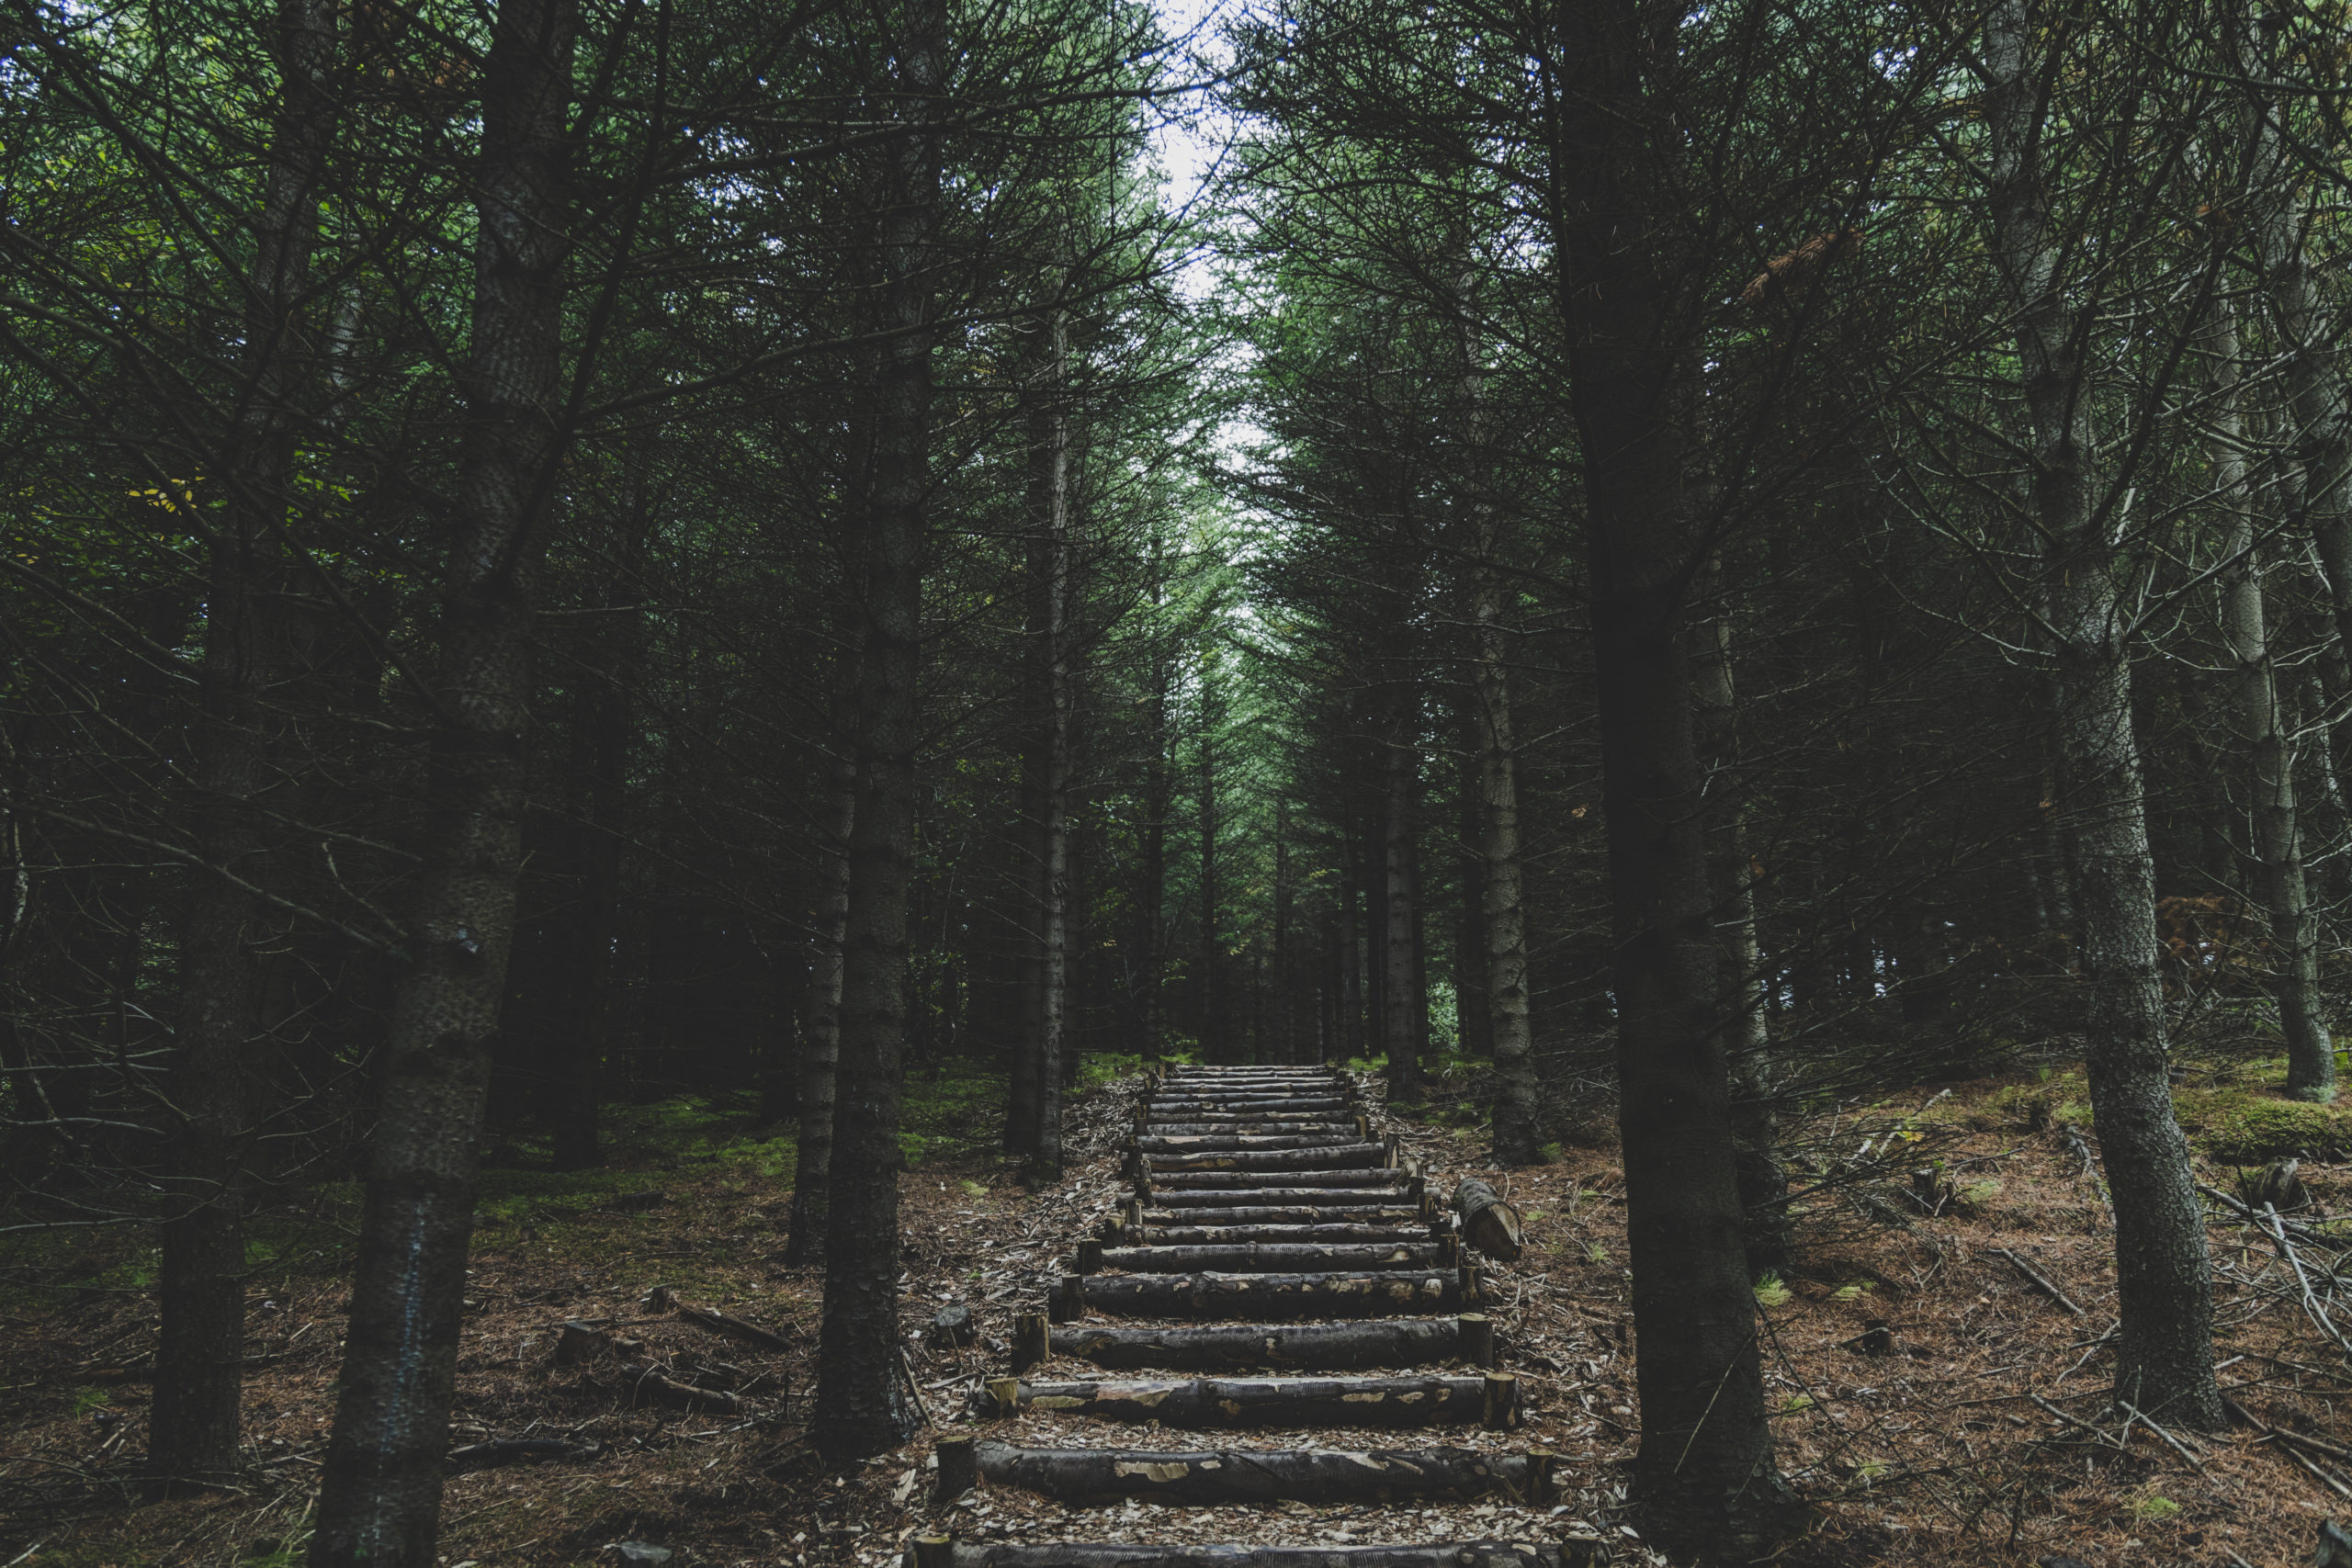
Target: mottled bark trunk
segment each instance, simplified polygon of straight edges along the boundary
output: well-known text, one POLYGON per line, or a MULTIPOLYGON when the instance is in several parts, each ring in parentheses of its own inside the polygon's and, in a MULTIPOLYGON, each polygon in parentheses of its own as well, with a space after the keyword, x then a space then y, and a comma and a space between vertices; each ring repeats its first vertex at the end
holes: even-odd
POLYGON ((1986 110, 1991 154, 1990 208, 1996 263, 2015 316, 2034 466, 2031 501, 2045 541, 2061 805, 2072 824, 2084 966, 2091 986, 2085 1047, 2095 1117, 2116 1209, 2120 1326, 2116 1392, 2161 1421, 2210 1430, 2224 1420, 2213 1369, 2211 1276, 2201 1208, 2170 1096, 2154 917, 2154 867, 2147 839, 2140 761, 2132 724, 2130 649, 2109 527, 2094 518, 2082 339, 2063 299, 2048 219, 2046 176, 2037 162, 2046 111, 2027 0, 1998 0, 1985 19, 1986 110))
POLYGON ((2289 1052, 2288 1095, 2324 1102, 2335 1097, 2335 1074, 2332 1041, 2324 1022, 2319 985, 2317 922, 2306 885, 2295 784, 2292 728, 2282 710, 2265 602, 2264 566, 2246 482, 2238 336, 2233 307, 2227 300, 2217 302, 2205 344, 2213 360, 2214 389, 2212 468, 2215 498, 2226 513, 2225 564, 2221 581, 2223 628, 2235 667, 2232 682, 2237 730, 2248 767, 2256 879, 2270 927, 2272 985, 2289 1052))
POLYGON ((1497 1162, 1509 1167, 1538 1160, 1543 1140, 1537 1102, 1525 933, 1514 725, 1503 626, 1504 586, 1490 560, 1482 560, 1474 577, 1472 612, 1474 645, 1473 693, 1478 744, 1479 852, 1485 969, 1484 1005, 1495 1067, 1494 1151, 1497 1162))
POLYGON ((443 721, 434 734, 406 966, 396 983, 337 1408, 309 1560, 319 1568, 429 1568, 434 1560, 477 1173, 477 1146, 513 936, 526 792, 525 745, 532 685, 532 582, 548 532, 542 526, 563 438, 558 421, 563 282, 571 219, 568 107, 576 24, 575 0, 502 0, 483 79, 472 339, 466 368, 467 432, 443 595, 437 695, 443 721))
POLYGON ((1415 937, 1419 894, 1414 840, 1419 820, 1418 696, 1401 693, 1396 696, 1385 753, 1382 839, 1385 889, 1382 972, 1384 990, 1383 1023, 1390 1102, 1399 1104, 1419 1103, 1424 1089, 1420 1055, 1427 1018, 1426 1001, 1419 983, 1415 937))
POLYGON ((1061 1129, 1069 984, 1069 803, 1071 733, 1071 670, 1068 627, 1070 560, 1070 449, 1066 396, 1069 324, 1066 313, 1057 308, 1040 321, 1039 366, 1030 423, 1031 503, 1035 533, 1031 563, 1037 645, 1036 735, 1039 800, 1036 923, 1040 953, 1033 1127, 1023 1169, 1024 1183, 1035 1190, 1059 1181, 1062 1165, 1061 1129))
POLYGON ((800 1264, 822 1256, 829 1223, 830 1173, 833 1151, 843 976, 843 949, 850 898, 850 847, 857 804, 855 760, 848 759, 836 769, 828 841, 821 849, 820 895, 815 915, 805 1027, 799 1065, 798 1124, 795 1184, 785 1262, 800 1264))
POLYGON ((948 57, 942 0, 910 0, 895 46, 895 108, 902 134, 888 150, 876 224, 887 340, 876 381, 874 499, 867 530, 856 729, 857 797, 849 845, 850 895, 845 935, 841 1038, 819 1379, 809 1426, 816 1448, 831 1462, 867 1457, 902 1444, 916 1424, 895 1367, 898 1345, 899 1067, 906 1031, 909 890, 913 874, 922 561, 930 490, 933 348, 932 246, 940 197, 940 162, 933 119, 948 57))
POLYGON ((1595 661, 1615 953, 1621 1113, 1638 1365, 1641 1435, 1634 1482, 1654 1542, 1729 1557, 1750 1552, 1788 1524, 1789 1498, 1773 1462, 1743 1233, 1707 864, 1695 709, 1679 598, 1702 547, 1683 488, 1688 454, 1671 411, 1677 363, 1660 245, 1644 205, 1657 160, 1679 157, 1680 134, 1644 91, 1641 12, 1633 0, 1573 0, 1564 8, 1551 93, 1555 181, 1549 215, 1564 260, 1559 304, 1567 340, 1571 401, 1584 457, 1595 661))
MULTIPOLYGON (((1147 1064, 1158 1064, 1164 1055, 1165 1005, 1163 988, 1166 945, 1166 835, 1171 791, 1168 728, 1170 666, 1165 650, 1155 640, 1152 654, 1150 699, 1148 716, 1149 750, 1145 771, 1146 795, 1143 830, 1143 884, 1138 895, 1142 974, 1139 980, 1143 1055, 1147 1064)), ((1155 535, 1151 553, 1153 604, 1157 611, 1163 598, 1159 541, 1155 535)))
POLYGON ((1349 1060, 1364 1056, 1363 968, 1359 943, 1360 859, 1355 852, 1356 835, 1343 824, 1340 847, 1342 865, 1339 911, 1336 932, 1338 969, 1335 1054, 1349 1060))
POLYGON ((1219 882, 1216 760, 1213 728, 1204 721, 1199 741, 1198 794, 1200 826, 1198 888, 1202 938, 1201 1013, 1201 1042, 1205 1061, 1221 1064, 1230 1060, 1229 1045, 1225 1026, 1222 980, 1223 958, 1219 923, 1219 882))
POLYGON ((180 1006, 168 1097, 178 1114, 164 1179, 159 1337, 147 1453, 153 1489, 226 1481, 237 1469, 244 1318, 244 1213, 265 1020, 261 947, 276 933, 261 900, 240 883, 268 882, 269 797, 283 791, 285 718, 276 710, 291 634, 283 541, 300 423, 295 400, 311 384, 301 334, 324 164, 339 109, 331 78, 337 51, 335 10, 322 0, 280 0, 276 21, 281 86, 252 261, 245 276, 241 381, 228 440, 225 502, 211 543, 193 810, 198 857, 220 876, 199 872, 187 895, 180 951, 180 1006))
POLYGON ((1292 953, 1294 901, 1290 859, 1290 823, 1287 799, 1277 798, 1275 810, 1273 909, 1272 949, 1273 1006, 1271 1022, 1271 1059, 1276 1063, 1295 1064, 1301 1060, 1295 1030, 1292 953))

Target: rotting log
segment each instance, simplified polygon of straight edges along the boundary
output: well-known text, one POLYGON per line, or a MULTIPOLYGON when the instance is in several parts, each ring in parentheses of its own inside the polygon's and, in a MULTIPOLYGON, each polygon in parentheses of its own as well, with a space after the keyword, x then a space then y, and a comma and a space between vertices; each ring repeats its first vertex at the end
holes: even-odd
POLYGON ((1204 1208, 1221 1208, 1233 1213, 1259 1213, 1277 1208, 1303 1208, 1319 1215, 1335 1215, 1345 1208, 1384 1208, 1419 1215, 1419 1201, 1410 1187, 1151 1187, 1140 1200, 1147 1224, 1152 1215, 1170 1213, 1196 1213, 1204 1208))
POLYGON ((1601 1568, 1607 1558, 1597 1538, 1579 1536, 1557 1544, 1531 1541, 1477 1540, 1433 1544, 1350 1547, 1262 1547, 1073 1543, 1018 1544, 1001 1542, 954 1543, 939 1562, 922 1561, 912 1547, 902 1561, 910 1568, 1601 1568))
POLYGON ((1258 1368, 1301 1371, 1342 1371, 1380 1368, 1406 1368, 1451 1359, 1460 1353, 1461 1325, 1457 1320, 1440 1318, 1306 1325, 1228 1325, 1197 1327, 1131 1327, 1089 1325, 1051 1328, 1050 1353, 1080 1359, 1110 1370, 1232 1370, 1258 1368))
POLYGON ((1136 1381, 1100 1380, 1019 1383, 1018 1404, 1039 1411, 1131 1423, 1158 1422, 1173 1427, 1337 1426, 1365 1427, 1477 1423, 1487 1416, 1488 1378, 1427 1376, 1352 1378, 1207 1378, 1136 1381))
POLYGON ((605 1453, 605 1446, 598 1442, 578 1443, 565 1438, 492 1438, 453 1450, 447 1458, 450 1474, 520 1462, 572 1461, 595 1459, 605 1453))
POLYGON ((1512 1372, 1488 1370, 1484 1376, 1481 1424, 1488 1429, 1500 1431, 1519 1426, 1521 1416, 1519 1401, 1520 1391, 1516 1375, 1512 1372))
POLYGON ((985 1480, 1069 1502, 1130 1497, 1160 1502, 1204 1504, 1293 1500, 1313 1504, 1381 1500, 1401 1496, 1471 1498, 1500 1493, 1524 1496, 1530 1468, 1527 1458, 1454 1448, 1379 1450, 1127 1450, 1091 1449, 1028 1449, 991 1441, 975 1445, 978 1472, 985 1480))
POLYGON ((554 1359, 560 1365, 577 1365, 611 1356, 628 1359, 641 1357, 646 1350, 642 1339, 619 1336, 582 1320, 572 1319, 560 1324, 554 1359))
POLYGON ((715 1309, 695 1306, 679 1300, 674 1303, 678 1316, 709 1331, 773 1351, 789 1351, 792 1348, 791 1341, 775 1332, 715 1309))
POLYGON ((1243 1119, 1250 1118, 1325 1119, 1351 1114, 1354 1109, 1353 1101, 1335 1097, 1311 1098, 1238 1098, 1220 1100, 1153 1100, 1148 1106, 1149 1113, 1155 1121, 1212 1121, 1223 1118, 1243 1119))
POLYGON ((1145 1172, 1155 1179, 1178 1173, 1216 1172, 1337 1172, 1390 1168, 1389 1151, 1378 1143, 1351 1143, 1297 1148, 1137 1155, 1145 1172))
POLYGON ((1137 1123, 1138 1132, 1157 1136, 1330 1136, 1352 1140, 1367 1135, 1363 1118, 1329 1120, 1207 1121, 1193 1122, 1151 1122, 1147 1120, 1137 1123))
POLYGON ((1520 1259, 1524 1247, 1521 1217, 1515 1206, 1500 1199, 1487 1183, 1475 1179, 1465 1179, 1455 1188, 1451 1205, 1461 1218, 1463 1232, 1470 1242, 1487 1256, 1506 1262, 1520 1259))
POLYGON ((1244 1224, 1426 1224, 1419 1209, 1401 1201, 1401 1194, 1385 1201, 1378 1192, 1317 1191, 1300 1201, 1261 1205, 1238 1201, 1224 1201, 1230 1194, 1217 1194, 1220 1201, 1160 1207, 1136 1203, 1128 1224, 1145 1227, 1244 1224))
POLYGON ((1220 1190, 1263 1191, 1318 1188, 1373 1188, 1392 1190, 1400 1182, 1396 1171, 1377 1168, 1312 1170, 1212 1170, 1155 1171, 1148 1184, 1152 1200, 1164 1201, 1170 1195, 1186 1192, 1220 1190))
POLYGON ((1442 1248, 1428 1240, 1392 1240, 1365 1243, 1308 1244, 1287 1242, 1160 1246, 1104 1248, 1091 1256, 1099 1269, 1153 1274, 1201 1272, 1297 1273, 1318 1271, 1391 1269, 1428 1269, 1452 1259, 1442 1257, 1442 1248))
POLYGON ((1349 1316, 1403 1311, 1456 1311, 1464 1302, 1460 1280, 1448 1272, 1396 1270, 1350 1273, 1065 1276, 1055 1298, 1059 1322, 1093 1312, 1127 1316, 1254 1317, 1349 1316))
POLYGON ((933 1490, 935 1500, 944 1502, 960 1496, 971 1490, 977 1480, 973 1436, 967 1433, 952 1433, 940 1437, 934 1450, 936 1467, 933 1490))
MULTIPOLYGON (((1329 1244, 1427 1240, 1428 1231, 1417 1224, 1409 1212, 1398 1210, 1398 1218, 1388 1224, 1340 1223, 1285 1222, 1219 1224, 1117 1225, 1115 1238, 1132 1247, 1176 1247, 1252 1243, 1329 1244)), ((1219 1219, 1261 1211, 1215 1211, 1219 1219)), ((1296 1211, 1278 1210, 1266 1212, 1287 1213, 1296 1211)))

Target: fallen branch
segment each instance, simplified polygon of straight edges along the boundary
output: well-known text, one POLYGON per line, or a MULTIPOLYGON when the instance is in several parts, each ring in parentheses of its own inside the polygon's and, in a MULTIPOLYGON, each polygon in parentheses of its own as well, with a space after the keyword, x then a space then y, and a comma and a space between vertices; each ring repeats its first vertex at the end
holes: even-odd
POLYGON ((601 1443, 577 1444, 562 1438, 493 1438, 461 1447, 449 1452, 446 1462, 450 1474, 524 1461, 574 1461, 595 1459, 605 1451, 601 1443))
POLYGON ((2002 1247, 1991 1247, 1986 1250, 2007 1260, 2031 1283, 2070 1314, 2078 1317, 2087 1317, 2086 1311, 2072 1301, 2054 1281, 2016 1253, 2002 1247))
POLYGON ((978 1468, 983 1479, 1067 1501, 1109 1497, 1131 1497, 1196 1504, 1295 1500, 1306 1502, 1373 1501, 1394 1495, 1474 1497, 1503 1491, 1524 1497, 1531 1472, 1529 1459, 1460 1449, 1356 1451, 1245 1450, 1201 1451, 1030 1449, 988 1442, 975 1445, 978 1468))
POLYGON ((713 1332, 777 1352, 788 1351, 792 1348, 789 1340, 769 1330, 715 1309, 697 1307, 680 1301, 675 1303, 679 1317, 713 1332))

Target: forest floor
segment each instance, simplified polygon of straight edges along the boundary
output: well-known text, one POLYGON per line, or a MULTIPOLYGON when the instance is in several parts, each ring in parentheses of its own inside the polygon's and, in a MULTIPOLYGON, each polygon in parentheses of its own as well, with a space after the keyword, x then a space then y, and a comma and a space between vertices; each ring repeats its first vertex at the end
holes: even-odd
MULTIPOLYGON (((2318 1475, 2249 1427, 2169 1442, 2106 1415, 2114 1308, 2111 1219, 2065 1128, 2084 1117, 2079 1070, 2056 1066, 1838 1107, 1804 1126, 1817 1171, 1867 1177, 1798 1203, 1799 1265, 1758 1290, 1781 1467, 1816 1506, 1817 1528, 1781 1553, 1788 1564, 2019 1562, 2280 1564, 2307 1559, 2316 1524, 2352 1495, 2352 1467, 2317 1450, 2318 1475)), ((925 1499, 929 1431, 899 1453, 842 1471, 825 1467, 800 1431, 813 1380, 820 1273, 779 1263, 790 1143, 753 1139, 730 1107, 670 1104, 616 1114, 612 1168, 582 1177, 505 1168, 486 1174, 453 1441, 559 1437, 580 1445, 581 1458, 471 1470, 452 1476, 444 1509, 446 1565, 625 1564, 628 1541, 669 1548, 671 1567, 882 1568, 934 1513, 925 1499), (643 1358, 741 1389, 740 1414, 645 1409, 616 1363, 559 1364, 553 1348, 566 1318, 644 1341, 643 1358), (718 1336, 647 1297, 656 1289, 768 1327, 788 1346, 776 1352, 718 1336)), ((242 1490, 144 1505, 135 1490, 154 1331, 152 1238, 113 1231, 58 1251, 0 1253, 7 1416, 0 1420, 0 1568, 297 1562, 330 1424, 351 1192, 327 1188, 257 1243, 245 1411, 254 1467, 242 1490)), ((970 1305, 980 1341, 967 1350, 911 1340, 912 1370, 939 1424, 969 1417, 982 1376, 1001 1373, 1013 1312, 1036 1309, 1058 1258, 1113 1208, 1132 1079, 1100 1086, 1072 1105, 1069 1179, 1028 1197, 992 1156, 988 1081, 954 1077, 910 1084, 912 1168, 902 1179, 906 1329, 915 1335, 944 1304, 970 1305)), ((1498 1179, 1526 1214, 1531 1246, 1519 1264, 1490 1266, 1503 1365, 1520 1372, 1529 1422, 1509 1443, 1560 1452, 1579 1482, 1554 1528, 1599 1527, 1623 1544, 1622 1562, 1651 1559, 1619 1514, 1635 1434, 1621 1171, 1603 1137, 1498 1179)), ((2275 1242, 2216 1211, 2214 1239, 2224 1386, 2256 1420, 2352 1449, 2352 1363, 2313 1324, 2275 1242)), ((1363 1508, 1072 1509, 991 1488, 958 1504, 958 1537, 1371 1543, 1402 1529, 1422 1540, 1524 1534, 1536 1522, 1510 1507, 1363 1508)), ((2280 1138, 2331 1159, 2352 1152, 2352 1113, 2287 1107, 2267 1090, 2276 1064, 2247 1059, 2197 1070, 2181 1088, 2181 1115, 2207 1149, 2242 1159, 2280 1138)), ((1433 1102, 1417 1121, 1390 1120, 1442 1190, 1483 1165, 1468 1106, 1433 1102)), ((2306 1161, 2301 1172, 2322 1213, 2352 1216, 2352 1167, 2306 1161)), ((2200 1151, 2202 1179, 2235 1191, 2241 1172, 2200 1151)), ((1220 1434, 1227 1445, 1295 1446, 1296 1433, 1220 1434)), ((1122 1446, 1176 1446, 1187 1437, 1120 1427, 1122 1446)))

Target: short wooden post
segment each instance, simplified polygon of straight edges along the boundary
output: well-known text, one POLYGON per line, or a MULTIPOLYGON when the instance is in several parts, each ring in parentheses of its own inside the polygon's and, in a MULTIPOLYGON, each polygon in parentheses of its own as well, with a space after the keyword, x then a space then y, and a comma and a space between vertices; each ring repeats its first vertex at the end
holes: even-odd
POLYGON ((1482 1411, 1482 1425, 1488 1430, 1504 1430, 1516 1427, 1519 1423, 1517 1378, 1512 1372, 1489 1370, 1485 1373, 1482 1411))
POLYGON ((934 1494, 936 1500, 944 1502, 962 1495, 975 1485, 977 1477, 974 1440, 969 1433, 952 1433, 942 1437, 934 1447, 937 1467, 934 1494))
POLYGON ((1371 1134, 1371 1122, 1368 1115, 1360 1111, 1354 1117, 1356 1134, 1359 1141, 1369 1141, 1371 1134))
MULTIPOLYGON (((1144 1223, 1141 1202, 1131 1199, 1124 1204, 1123 1216, 1125 1224, 1138 1233, 1142 1230, 1144 1223)), ((1142 1240, 1139 1233, 1135 1238, 1138 1243, 1142 1240)))
POLYGON ((1462 1303, 1466 1306, 1481 1301, 1481 1269, 1477 1263, 1464 1262, 1458 1265, 1458 1273, 1462 1303))
POLYGON ((1560 1543, 1560 1556, 1563 1568, 1606 1568, 1609 1559, 1606 1544, 1600 1537, 1588 1533, 1565 1535, 1560 1543))
POLYGON ((1017 1376, 989 1379, 986 1385, 989 1404, 989 1415, 999 1418, 1008 1417, 1017 1413, 1021 1401, 1022 1382, 1017 1376))
POLYGON ((1102 1271, 1103 1246, 1099 1238, 1084 1238, 1078 1243, 1075 1269, 1080 1275, 1091 1274, 1102 1271))
POLYGON ((1464 1313, 1458 1319, 1460 1354, 1464 1363, 1484 1368, 1492 1367, 1496 1359, 1492 1321, 1483 1314, 1464 1313))
POLYGON ((1042 1313, 1026 1312, 1016 1314, 1012 1348, 1012 1371, 1016 1373, 1028 1371, 1045 1362, 1050 1356, 1050 1329, 1047 1315, 1042 1313))
POLYGON ((954 1543, 952 1535, 944 1532, 918 1534, 912 1543, 911 1556, 914 1568, 952 1568, 954 1557, 954 1543))
POLYGON ((1060 1276, 1049 1308, 1049 1317, 1056 1322, 1068 1322, 1084 1316, 1084 1283, 1082 1276, 1073 1274, 1060 1276))
POLYGON ((1535 1450, 1526 1454, 1531 1506, 1548 1506, 1559 1502, 1558 1488, 1555 1471, 1557 1456, 1552 1450, 1535 1450))
POLYGON ((1442 1264, 1458 1266, 1460 1260, 1460 1251, 1457 1238, 1450 1233, 1442 1233, 1435 1237, 1439 1258, 1442 1264))

